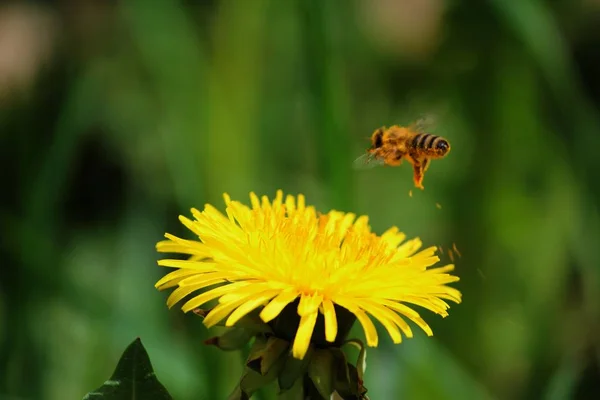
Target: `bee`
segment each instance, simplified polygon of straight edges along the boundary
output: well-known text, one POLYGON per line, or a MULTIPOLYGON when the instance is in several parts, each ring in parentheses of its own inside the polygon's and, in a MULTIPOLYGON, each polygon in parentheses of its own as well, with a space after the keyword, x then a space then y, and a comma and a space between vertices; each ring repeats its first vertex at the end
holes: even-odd
POLYGON ((424 189, 422 182, 431 160, 445 157, 450 152, 450 144, 445 138, 424 132, 424 125, 425 121, 422 119, 406 127, 395 125, 388 128, 382 127, 375 130, 371 137, 371 146, 366 153, 357 158, 354 162, 355 169, 361 169, 384 165, 393 166, 400 166, 403 160, 407 160, 413 167, 413 177, 415 188, 424 189))

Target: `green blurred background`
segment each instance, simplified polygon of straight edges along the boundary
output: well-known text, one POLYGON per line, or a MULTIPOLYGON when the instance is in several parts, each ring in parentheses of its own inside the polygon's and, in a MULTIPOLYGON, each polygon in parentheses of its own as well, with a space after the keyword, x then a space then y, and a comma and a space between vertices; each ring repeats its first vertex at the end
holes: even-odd
MULTIPOLYGON (((139 335, 146 346, 158 377, 176 399, 224 399, 235 385, 243 356, 203 346, 201 341, 211 335, 196 317, 165 308, 166 293, 155 291, 153 284, 167 271, 157 266, 154 246, 166 231, 191 238, 176 218, 209 202, 223 210, 222 193, 246 201, 249 190, 272 196, 279 187, 287 193, 302 193, 322 211, 336 209, 370 215, 373 229, 379 233, 393 225, 429 245, 458 246, 457 270, 464 299, 445 320, 423 311, 436 336, 418 335, 395 347, 383 329, 379 348, 369 350, 366 384, 372 399, 579 399, 600 397, 600 219, 598 211, 600 196, 600 2, 559 0, 471 1, 418 0, 74 1, 3 2, 0 8, 0 150, 2 165, 0 304, 0 399, 78 399, 108 378, 125 347, 139 335), (380 125, 406 124, 430 111, 439 116, 433 133, 447 137, 453 146, 448 158, 432 162, 421 191, 413 189, 410 166, 354 171, 351 162, 369 146, 368 136, 380 125)), ((258 399, 273 399, 274 391, 264 391, 258 399)))

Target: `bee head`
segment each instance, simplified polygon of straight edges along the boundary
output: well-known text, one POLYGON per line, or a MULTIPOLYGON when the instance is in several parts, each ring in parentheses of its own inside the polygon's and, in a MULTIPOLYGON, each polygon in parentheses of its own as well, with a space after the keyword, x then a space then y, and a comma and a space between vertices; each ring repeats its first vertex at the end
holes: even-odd
POLYGON ((384 129, 382 128, 378 128, 373 134, 371 140, 372 138, 372 148, 375 149, 382 147, 383 143, 383 137, 384 129))

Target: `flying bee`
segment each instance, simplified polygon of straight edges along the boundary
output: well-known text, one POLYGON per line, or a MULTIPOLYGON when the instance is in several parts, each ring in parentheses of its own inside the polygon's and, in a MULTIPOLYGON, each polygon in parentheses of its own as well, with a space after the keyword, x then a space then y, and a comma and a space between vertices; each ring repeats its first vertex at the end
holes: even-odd
POLYGON ((400 166, 403 160, 407 160, 413 167, 413 179, 416 188, 424 189, 422 182, 431 160, 445 157, 450 150, 450 145, 446 138, 423 132, 425 120, 421 119, 407 127, 395 125, 388 128, 382 127, 375 130, 371 137, 371 146, 366 152, 354 161, 354 168, 361 169, 384 165, 393 166, 400 166))

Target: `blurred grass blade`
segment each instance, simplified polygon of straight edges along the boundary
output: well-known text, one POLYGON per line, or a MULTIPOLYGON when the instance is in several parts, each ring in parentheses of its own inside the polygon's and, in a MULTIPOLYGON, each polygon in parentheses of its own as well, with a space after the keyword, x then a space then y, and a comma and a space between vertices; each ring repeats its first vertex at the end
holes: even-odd
POLYGON ((164 0, 148 3, 139 1, 124 2, 121 9, 122 17, 130 30, 134 44, 141 62, 146 69, 153 89, 161 106, 156 129, 163 138, 165 155, 171 176, 177 201, 181 206, 186 208, 195 203, 203 196, 203 184, 205 179, 201 166, 201 160, 206 156, 205 152, 206 96, 206 57, 203 42, 197 38, 197 32, 192 19, 178 3, 164 0))
POLYGON ((139 338, 138 338, 128 346, 124 352, 111 378, 104 383, 101 387, 91 392, 84 396, 84 400, 100 399, 107 400, 122 400, 131 399, 158 400, 173 399, 168 392, 155 376, 149 357, 139 338))
MULTIPOLYGON (((500 16, 511 30, 515 33, 528 48, 552 90, 560 116, 573 132, 577 132, 570 141, 572 146, 571 153, 577 155, 573 160, 575 168, 585 172, 600 170, 600 158, 596 156, 596 146, 597 133, 600 129, 600 118, 594 109, 592 104, 585 95, 574 64, 569 53, 569 46, 553 19, 550 8, 540 1, 532 0, 509 2, 502 0, 492 0, 491 3, 500 16)), ((589 182, 594 186, 596 175, 594 171, 587 176, 589 182)))
POLYGON ((233 196, 245 194, 251 190, 259 191, 263 189, 255 186, 260 183, 261 150, 259 146, 259 119, 260 103, 266 68, 264 54, 266 43, 266 29, 270 23, 267 12, 271 2, 267 0, 259 0, 244 2, 224 0, 219 2, 211 32, 212 38, 212 54, 210 67, 208 73, 208 119, 206 140, 203 144, 207 150, 203 162, 204 169, 213 172, 206 175, 207 202, 221 201, 222 192, 227 192, 233 196))
POLYGON ((316 123, 314 131, 314 144, 319 155, 319 168, 327 187, 331 188, 329 202, 331 207, 341 209, 351 209, 353 204, 351 172, 353 156, 348 138, 350 115, 349 96, 345 83, 345 55, 340 48, 340 42, 344 36, 344 28, 340 23, 341 3, 321 2, 312 0, 301 4, 304 26, 306 59, 311 61, 306 65, 309 80, 308 87, 313 100, 311 104, 316 123))

